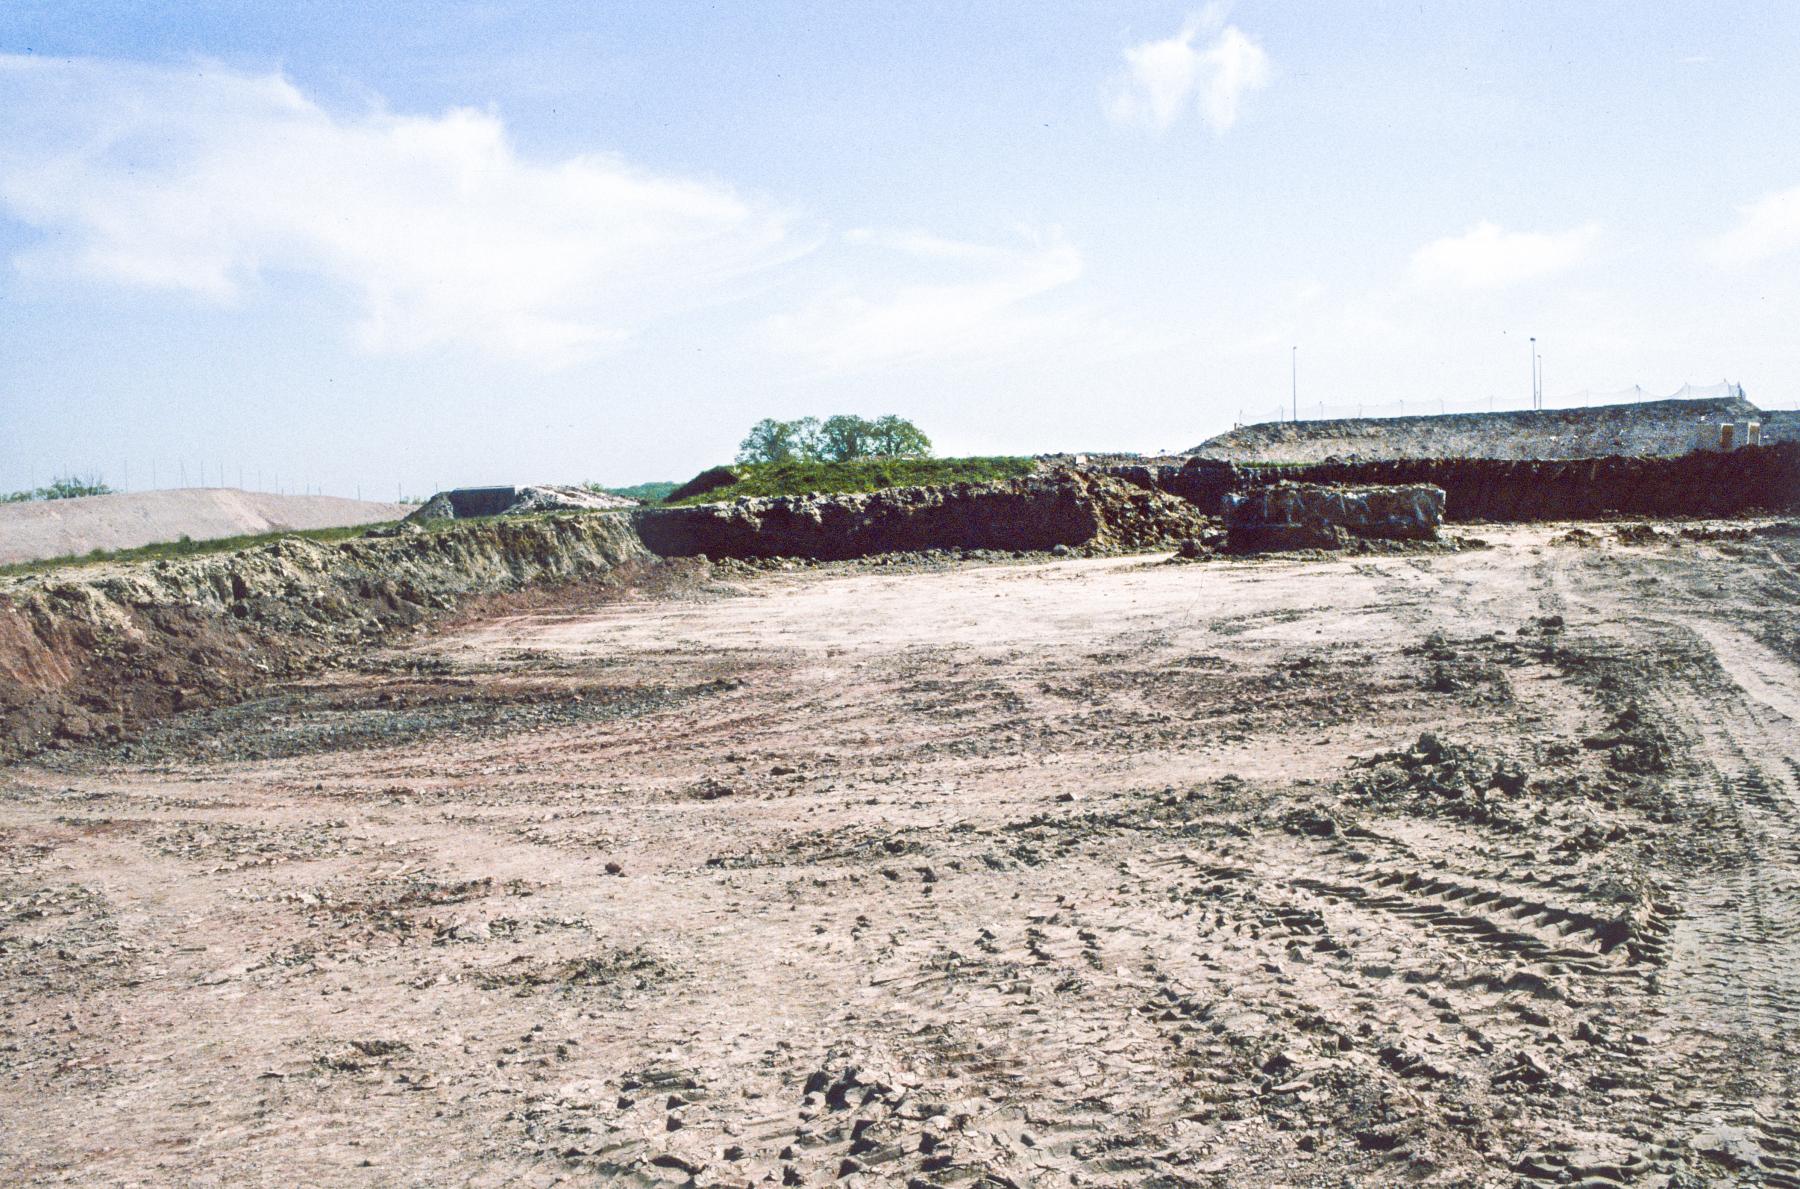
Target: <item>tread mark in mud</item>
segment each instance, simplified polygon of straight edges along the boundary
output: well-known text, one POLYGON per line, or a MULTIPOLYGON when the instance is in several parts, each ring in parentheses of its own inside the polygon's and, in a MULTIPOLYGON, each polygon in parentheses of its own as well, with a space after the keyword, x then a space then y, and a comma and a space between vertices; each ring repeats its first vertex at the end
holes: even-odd
POLYGON ((1413 921, 1424 927, 1499 950, 1531 962, 1566 968, 1604 979, 1636 977, 1636 970, 1610 958, 1622 948, 1636 961, 1655 962, 1661 946, 1634 943, 1629 925, 1524 897, 1500 893, 1415 873, 1390 871, 1328 879, 1300 875, 1289 880, 1290 885, 1323 897, 1413 921), (1535 929, 1509 927, 1498 918, 1510 918, 1535 929))

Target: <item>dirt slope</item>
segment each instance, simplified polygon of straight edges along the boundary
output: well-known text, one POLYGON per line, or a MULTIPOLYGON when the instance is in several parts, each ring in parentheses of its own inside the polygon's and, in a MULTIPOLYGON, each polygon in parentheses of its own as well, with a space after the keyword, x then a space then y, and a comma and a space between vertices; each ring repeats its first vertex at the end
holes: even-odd
POLYGON ((263 682, 308 671, 337 648, 360 647, 443 614, 473 598, 569 583, 631 581, 649 556, 624 513, 598 513, 555 517, 495 518, 428 532, 411 525, 392 536, 327 543, 289 537, 240 551, 172 561, 85 566, 0 581, 0 754, 94 738, 118 738, 171 709, 243 699, 263 682))
POLYGON ((888 574, 871 567, 721 576, 682 600, 555 607, 477 622, 237 708, 178 719, 135 753, 87 751, 0 772, 0 1167, 11 1183, 822 1185, 1795 1185, 1800 1177, 1800 773, 1790 755, 1800 699, 1800 646, 1770 609, 1800 600, 1800 538, 1692 529, 1494 529, 1492 549, 1430 555, 1169 565, 1130 558, 888 574))
POLYGON ((224 488, 163 490, 0 505, 0 564, 85 554, 96 549, 113 550, 174 541, 185 535, 195 541, 278 531, 342 527, 397 520, 409 511, 404 505, 322 496, 282 495, 224 488))

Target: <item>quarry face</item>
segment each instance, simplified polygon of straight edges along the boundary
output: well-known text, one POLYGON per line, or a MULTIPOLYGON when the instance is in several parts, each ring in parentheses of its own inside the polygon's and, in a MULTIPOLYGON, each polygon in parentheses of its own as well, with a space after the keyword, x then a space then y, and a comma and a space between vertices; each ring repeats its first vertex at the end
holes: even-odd
POLYGON ((1800 1184, 1800 642, 1794 624, 1800 545, 1790 521, 1481 528, 1486 547, 1176 562, 1165 555, 884 564, 691 563, 665 584, 646 581, 479 604, 402 643, 351 650, 239 700, 175 712, 137 738, 40 754, 0 768, 0 1156, 12 1183, 1088 1185, 1800 1184))

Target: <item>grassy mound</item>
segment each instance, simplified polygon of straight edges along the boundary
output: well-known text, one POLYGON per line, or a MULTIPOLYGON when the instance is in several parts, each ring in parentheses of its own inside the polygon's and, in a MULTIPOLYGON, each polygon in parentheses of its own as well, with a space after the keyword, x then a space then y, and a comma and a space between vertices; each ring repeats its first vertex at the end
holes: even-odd
POLYGON ((946 459, 871 459, 840 462, 794 462, 738 465, 731 468, 739 476, 735 483, 672 502, 676 504, 697 504, 751 497, 874 491, 888 488, 988 482, 1024 476, 1032 472, 1035 465, 1030 458, 999 456, 946 459))

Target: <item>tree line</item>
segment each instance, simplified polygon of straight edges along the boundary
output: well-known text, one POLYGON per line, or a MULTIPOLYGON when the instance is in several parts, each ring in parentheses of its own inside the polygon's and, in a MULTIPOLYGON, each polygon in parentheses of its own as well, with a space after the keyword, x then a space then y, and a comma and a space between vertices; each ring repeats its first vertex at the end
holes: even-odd
POLYGON ((890 414, 871 420, 853 415, 835 415, 822 420, 810 416, 791 421, 764 419, 756 424, 739 446, 738 463, 839 462, 861 459, 905 458, 929 458, 933 449, 929 438, 909 420, 890 414))

